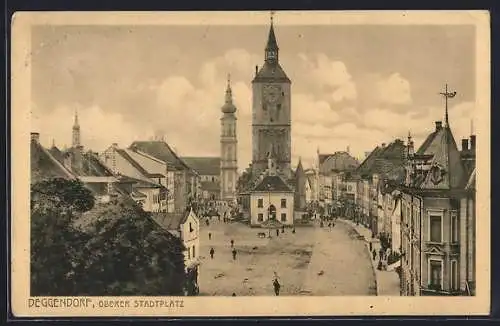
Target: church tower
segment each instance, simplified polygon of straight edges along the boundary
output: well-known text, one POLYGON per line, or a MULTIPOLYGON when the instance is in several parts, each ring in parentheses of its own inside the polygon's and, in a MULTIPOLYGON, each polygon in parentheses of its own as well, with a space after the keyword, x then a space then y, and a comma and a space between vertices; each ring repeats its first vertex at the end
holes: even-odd
POLYGON ((238 177, 237 170, 237 147, 236 118, 235 113, 237 109, 233 103, 232 96, 232 92, 229 75, 228 80, 225 97, 225 103, 221 109, 223 115, 221 119, 221 137, 220 141, 221 157, 221 200, 232 201, 236 200, 236 185, 238 177))
POLYGON ((278 172, 288 179, 292 177, 290 162, 291 164, 291 82, 280 65, 279 60, 279 49, 274 30, 273 19, 271 15, 271 21, 265 53, 265 59, 262 68, 256 67, 255 76, 252 82, 252 91, 253 95, 252 104, 252 166, 254 175, 258 175, 267 168, 267 160, 271 153, 276 162, 278 172))
POLYGON ((73 148, 77 148, 80 147, 81 144, 80 139, 80 126, 78 120, 78 114, 79 113, 75 112, 74 124, 72 128, 72 146, 73 148))

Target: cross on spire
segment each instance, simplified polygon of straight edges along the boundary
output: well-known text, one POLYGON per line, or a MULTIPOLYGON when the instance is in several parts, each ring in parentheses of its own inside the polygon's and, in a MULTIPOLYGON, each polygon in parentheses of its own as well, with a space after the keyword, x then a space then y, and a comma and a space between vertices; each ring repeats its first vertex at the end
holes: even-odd
POLYGON ((443 96, 445 99, 445 126, 448 127, 449 127, 448 110, 448 100, 449 98, 453 98, 456 96, 457 92, 456 91, 450 92, 452 91, 448 91, 448 86, 449 85, 445 84, 445 92, 440 92, 439 94, 443 96))
POLYGON ((271 11, 270 14, 270 20, 271 24, 273 24, 274 14, 275 16, 275 11, 271 11))

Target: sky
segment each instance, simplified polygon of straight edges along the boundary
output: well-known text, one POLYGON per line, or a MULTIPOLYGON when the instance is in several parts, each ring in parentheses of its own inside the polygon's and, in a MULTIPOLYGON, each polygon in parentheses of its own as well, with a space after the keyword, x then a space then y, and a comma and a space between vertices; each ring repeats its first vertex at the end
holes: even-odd
MULTIPOLYGON (((32 91, 31 110, 32 131, 40 132, 41 142, 48 147, 54 142, 60 148, 71 145, 71 130, 74 114, 78 111, 83 146, 98 152, 115 143, 125 147, 135 140, 146 140, 161 134, 180 156, 219 156, 220 120, 228 72, 230 74, 238 121, 238 165, 242 170, 251 162, 251 83, 256 65, 262 66, 269 25, 229 26, 48 26, 33 26, 31 60, 32 91)), ((280 63, 292 82, 292 166, 301 158, 306 168, 314 164, 317 150, 324 154, 349 149, 353 156, 363 159, 366 152, 383 143, 389 143, 396 138, 404 139, 410 131, 417 147, 434 128, 434 121, 444 118, 444 100, 439 94, 447 83, 457 94, 449 103, 450 124, 457 143, 469 136, 475 108, 475 26, 431 25, 353 25, 279 26, 279 19, 274 25, 280 51, 280 63)))

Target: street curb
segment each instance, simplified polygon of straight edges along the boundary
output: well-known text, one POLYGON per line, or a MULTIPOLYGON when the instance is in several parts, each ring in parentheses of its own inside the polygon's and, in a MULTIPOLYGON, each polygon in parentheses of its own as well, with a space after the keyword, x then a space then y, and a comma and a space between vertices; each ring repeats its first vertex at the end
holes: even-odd
POLYGON ((376 259, 375 262, 372 258, 372 255, 369 249, 368 243, 373 241, 367 240, 365 236, 360 233, 349 221, 341 218, 339 218, 339 221, 348 226, 356 232, 356 234, 364 239, 365 245, 365 247, 368 253, 368 257, 370 260, 372 267, 372 272, 374 277, 375 283, 376 292, 376 296, 378 296, 380 292, 379 287, 377 276, 376 267, 376 259))

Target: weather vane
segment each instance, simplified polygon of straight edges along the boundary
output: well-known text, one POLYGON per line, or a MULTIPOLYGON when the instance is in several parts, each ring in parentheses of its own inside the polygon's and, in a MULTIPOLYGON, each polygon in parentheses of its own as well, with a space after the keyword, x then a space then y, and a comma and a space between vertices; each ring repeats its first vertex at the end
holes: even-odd
POLYGON ((448 117, 448 100, 449 98, 453 98, 455 97, 457 93, 456 91, 450 92, 448 90, 447 84, 445 84, 445 92, 440 92, 439 94, 445 97, 445 125, 448 126, 449 126, 448 117))

